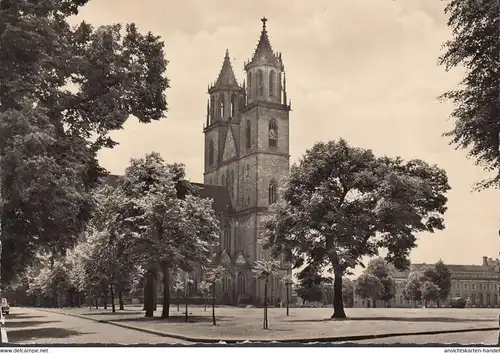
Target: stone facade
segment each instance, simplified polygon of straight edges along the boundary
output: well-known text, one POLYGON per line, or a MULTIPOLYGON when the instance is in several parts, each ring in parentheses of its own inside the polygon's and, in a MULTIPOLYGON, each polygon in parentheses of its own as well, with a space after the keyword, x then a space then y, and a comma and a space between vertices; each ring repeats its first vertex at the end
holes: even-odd
MULTIPOLYGON (((220 213, 222 225, 220 243, 216 250, 216 259, 214 265, 220 264, 232 268, 233 278, 225 279, 218 290, 220 299, 228 304, 257 304, 263 302, 264 290, 263 283, 255 279, 252 269, 255 261, 269 259, 269 252, 263 249, 259 241, 262 236, 265 219, 269 214, 269 205, 277 201, 281 179, 289 174, 289 116, 290 106, 287 102, 283 63, 281 55, 272 51, 266 28, 266 19, 263 19, 263 26, 259 42, 251 60, 245 64, 247 79, 240 87, 236 79, 227 49, 220 73, 216 82, 209 86, 206 121, 204 125, 205 152, 204 165, 204 187, 221 188, 214 200, 227 194, 229 202, 225 211, 220 213)), ((286 290, 280 278, 273 278, 270 282, 268 299, 272 302, 284 299, 286 290)), ((291 271, 289 264, 281 262, 281 276, 291 271)))
MULTIPOLYGON (((499 260, 483 257, 482 265, 445 265, 450 269, 451 275, 451 285, 450 294, 448 298, 441 306, 445 307, 449 305, 449 299, 454 298, 460 298, 469 299, 472 307, 500 307, 499 292, 499 260)), ((396 272, 393 277, 396 283, 397 292, 394 299, 389 302, 391 307, 410 307, 415 304, 405 299, 403 293, 404 283, 408 276, 408 272, 396 272)), ((355 293, 355 306, 360 307, 366 307, 366 302, 355 293)), ((410 269, 418 271, 426 264, 412 264, 410 269)), ((376 307, 384 307, 384 303, 377 300, 376 307)), ((429 306, 436 306, 433 302, 429 306)), ((417 305, 422 305, 422 303, 417 303, 417 305)))

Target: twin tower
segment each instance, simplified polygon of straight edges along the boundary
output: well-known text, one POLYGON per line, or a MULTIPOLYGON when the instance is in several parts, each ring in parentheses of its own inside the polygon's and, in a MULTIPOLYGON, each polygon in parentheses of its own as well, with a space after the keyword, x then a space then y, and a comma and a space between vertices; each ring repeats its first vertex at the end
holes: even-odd
MULTIPOLYGON (((203 132, 205 141, 204 184, 224 186, 231 201, 231 212, 221 223, 220 253, 218 257, 236 268, 239 276, 232 285, 228 283, 223 285, 222 291, 226 292, 233 302, 245 295, 254 300, 262 299, 263 294, 261 284, 256 282, 251 272, 252 265, 255 261, 269 259, 269 253, 261 247, 259 240, 263 234, 263 222, 268 212, 269 206, 277 201, 281 179, 289 174, 289 114, 291 105, 287 97, 285 72, 281 53, 275 53, 271 47, 266 27, 267 18, 263 18, 260 39, 251 59, 243 65, 247 78, 241 85, 237 82, 227 49, 218 79, 208 87, 209 98, 203 132)), ((282 296, 283 290, 280 280, 276 279, 271 285, 271 297, 278 298, 282 296)), ((287 271, 283 264, 283 270, 287 271)))

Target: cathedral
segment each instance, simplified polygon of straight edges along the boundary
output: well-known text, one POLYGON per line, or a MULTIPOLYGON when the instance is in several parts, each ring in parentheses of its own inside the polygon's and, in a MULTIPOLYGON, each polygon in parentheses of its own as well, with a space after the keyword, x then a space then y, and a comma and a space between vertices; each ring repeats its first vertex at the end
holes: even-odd
MULTIPOLYGON (((227 49, 217 80, 209 86, 206 119, 203 130, 204 138, 204 182, 201 186, 203 195, 214 199, 214 208, 221 220, 221 235, 213 264, 231 268, 233 277, 224 279, 218 289, 220 303, 237 305, 263 303, 264 283, 257 279, 252 271, 255 261, 270 259, 269 251, 264 250, 259 240, 263 234, 263 223, 270 205, 277 201, 280 180, 288 175, 290 162, 289 147, 289 120, 290 104, 287 100, 285 72, 281 54, 272 50, 266 27, 267 18, 263 18, 260 39, 251 59, 243 65, 247 78, 241 85, 237 82, 227 49)), ((282 276, 270 279, 268 290, 268 300, 273 303, 286 300, 286 290, 281 278, 292 270, 289 265, 280 259, 282 276)), ((195 282, 204 275, 199 273, 195 282)))

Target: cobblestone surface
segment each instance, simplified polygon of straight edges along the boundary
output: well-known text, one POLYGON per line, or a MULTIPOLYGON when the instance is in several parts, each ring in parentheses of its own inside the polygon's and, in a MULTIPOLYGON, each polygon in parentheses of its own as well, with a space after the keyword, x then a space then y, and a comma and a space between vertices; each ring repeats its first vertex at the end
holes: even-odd
POLYGON ((6 327, 9 343, 26 344, 90 344, 94 343, 105 344, 172 344, 176 343, 185 344, 190 344, 187 342, 168 338, 102 323, 57 313, 52 313, 44 312, 28 308, 13 307, 6 321, 6 327))

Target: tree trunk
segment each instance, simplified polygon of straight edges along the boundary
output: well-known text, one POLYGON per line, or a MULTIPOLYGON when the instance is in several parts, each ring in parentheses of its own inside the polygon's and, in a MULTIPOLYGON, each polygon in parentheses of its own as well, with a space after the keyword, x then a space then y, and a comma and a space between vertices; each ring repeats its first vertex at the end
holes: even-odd
POLYGON ((267 312, 267 298, 268 282, 266 278, 264 285, 264 316, 263 327, 264 329, 268 329, 267 312))
POLYGON ((95 308, 98 310, 99 309, 98 304, 98 298, 96 294, 95 299, 95 308))
POLYGON ((163 296, 162 313, 161 317, 164 318, 169 318, 170 306, 170 274, 168 266, 162 265, 163 279, 163 296))
POLYGON ((185 316, 185 322, 188 322, 188 299, 186 295, 185 301, 186 299, 185 306, 185 311, 186 309, 185 316))
POLYGON ((424 307, 427 308, 428 306, 428 301, 426 300, 424 300, 424 307))
POLYGON ((143 309, 141 310, 146 311, 146 294, 148 290, 147 288, 147 284, 146 275, 144 275, 144 277, 143 282, 144 280, 143 289, 143 309))
POLYGON ((111 283, 110 285, 110 297, 111 301, 112 311, 114 314, 116 311, 115 303, 114 292, 113 286, 111 283))
POLYGON ((212 285, 213 289, 212 290, 212 320, 214 327, 216 324, 215 310, 216 294, 216 285, 215 281, 212 285))
POLYGON ((436 302, 438 308, 440 308, 440 300, 439 298, 436 302))
POLYGON ((108 292, 109 291, 105 290, 104 295, 104 309, 107 310, 107 306, 108 292))
POLYGON ((147 271, 146 276, 146 282, 144 294, 145 310, 146 308, 145 317, 153 318, 154 314, 154 292, 153 294, 154 286, 154 279, 153 275, 154 275, 152 271, 147 271))
POLYGON ((376 299, 372 299, 372 303, 373 303, 372 307, 375 308, 376 308, 376 299))
POLYGON ((119 300, 119 310, 124 310, 124 307, 123 294, 121 290, 121 288, 118 292, 119 300))
POLYGON ((286 316, 289 316, 289 285, 287 285, 286 288, 286 297, 287 295, 286 302, 286 316))
POLYGON ((335 270, 334 273, 334 312, 331 318, 342 318, 340 319, 346 318, 346 316, 343 305, 342 290, 342 273, 339 271, 335 270))
POLYGON ((157 309, 157 282, 155 278, 153 278, 153 311, 156 311, 157 309))
POLYGON ((177 301, 176 299, 177 303, 177 311, 180 311, 180 295, 178 291, 177 293, 177 301))

